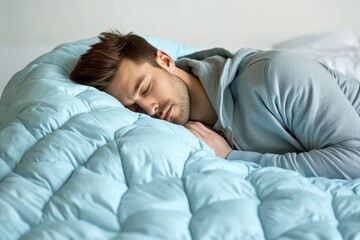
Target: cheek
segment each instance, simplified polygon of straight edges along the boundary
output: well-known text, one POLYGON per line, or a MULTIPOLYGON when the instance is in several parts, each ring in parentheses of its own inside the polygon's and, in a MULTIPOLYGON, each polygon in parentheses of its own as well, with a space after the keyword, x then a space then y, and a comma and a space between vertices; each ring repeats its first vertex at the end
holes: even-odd
POLYGON ((156 92, 156 96, 159 96, 161 98, 168 97, 174 94, 174 88, 169 82, 169 80, 165 81, 163 81, 159 82, 155 90, 156 92))

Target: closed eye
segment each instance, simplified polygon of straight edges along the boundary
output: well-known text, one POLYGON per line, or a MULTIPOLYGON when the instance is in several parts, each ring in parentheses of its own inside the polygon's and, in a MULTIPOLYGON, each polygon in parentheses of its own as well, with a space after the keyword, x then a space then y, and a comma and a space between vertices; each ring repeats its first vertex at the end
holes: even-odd
POLYGON ((148 85, 142 93, 142 96, 146 96, 150 91, 150 85, 148 85))

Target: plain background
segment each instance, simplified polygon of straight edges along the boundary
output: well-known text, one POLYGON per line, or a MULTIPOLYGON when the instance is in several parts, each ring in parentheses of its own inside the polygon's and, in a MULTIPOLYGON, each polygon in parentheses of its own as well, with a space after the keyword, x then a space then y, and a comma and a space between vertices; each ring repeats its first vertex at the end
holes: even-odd
POLYGON ((115 29, 125 32, 133 31, 191 45, 200 48, 222 47, 232 50, 242 47, 269 48, 274 44, 300 35, 341 30, 351 30, 360 38, 360 0, 180 0, 44 0, 0 0, 0 93, 10 77, 32 60, 62 43, 69 42, 92 37, 103 31, 115 29))

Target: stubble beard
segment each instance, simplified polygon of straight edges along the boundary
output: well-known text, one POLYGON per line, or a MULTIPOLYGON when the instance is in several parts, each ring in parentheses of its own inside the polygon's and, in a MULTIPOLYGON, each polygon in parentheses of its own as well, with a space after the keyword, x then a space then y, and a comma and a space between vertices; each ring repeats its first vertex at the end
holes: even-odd
POLYGON ((175 105, 177 105, 179 109, 179 114, 174 119, 173 123, 181 125, 185 125, 189 120, 191 115, 191 102, 192 98, 190 92, 190 91, 186 83, 181 78, 176 75, 172 75, 173 81, 177 82, 176 83, 176 88, 175 105))

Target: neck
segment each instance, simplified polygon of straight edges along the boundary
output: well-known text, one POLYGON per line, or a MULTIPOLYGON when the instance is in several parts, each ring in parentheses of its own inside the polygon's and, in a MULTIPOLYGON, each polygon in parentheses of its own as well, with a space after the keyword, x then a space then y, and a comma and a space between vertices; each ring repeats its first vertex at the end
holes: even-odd
POLYGON ((190 98, 191 102, 190 111, 190 121, 199 121, 207 125, 212 126, 216 123, 217 119, 217 115, 213 107, 203 86, 200 81, 196 76, 176 67, 174 74, 181 78, 187 85, 189 89, 190 98))

